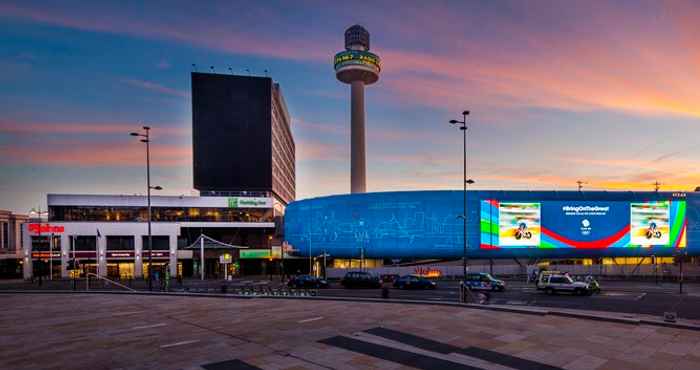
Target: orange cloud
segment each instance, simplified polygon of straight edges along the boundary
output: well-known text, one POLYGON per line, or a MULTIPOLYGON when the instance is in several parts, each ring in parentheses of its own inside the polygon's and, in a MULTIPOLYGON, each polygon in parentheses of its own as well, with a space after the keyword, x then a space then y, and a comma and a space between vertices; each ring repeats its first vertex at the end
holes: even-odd
MULTIPOLYGON (((145 148, 138 143, 103 143, 99 144, 71 143, 66 142, 44 146, 34 147, 15 145, 8 145, 0 148, 0 163, 9 164, 23 164, 35 166, 69 166, 86 167, 105 166, 109 167, 136 166, 145 165, 145 148)), ((159 144, 151 147, 151 163, 155 166, 184 166, 191 165, 192 152, 190 146, 165 145, 159 144)))
MULTIPOLYGON (((64 122, 60 123, 34 122, 0 121, 0 132, 19 134, 29 134, 33 135, 50 133, 51 134, 126 134, 141 127, 141 124, 136 122, 130 123, 112 123, 106 122, 84 123, 76 123, 64 122)), ((176 125, 150 125, 153 129, 152 133, 159 136, 174 136, 183 137, 191 135, 191 130, 185 125, 178 124, 176 125)))

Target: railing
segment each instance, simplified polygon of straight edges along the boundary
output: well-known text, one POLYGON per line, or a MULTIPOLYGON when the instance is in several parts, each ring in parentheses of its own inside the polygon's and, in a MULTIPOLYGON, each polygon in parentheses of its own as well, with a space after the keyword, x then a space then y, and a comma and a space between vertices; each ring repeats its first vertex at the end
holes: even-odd
POLYGON ((93 276, 98 280, 103 280, 103 281, 125 289, 129 291, 135 292, 136 290, 126 286, 120 283, 110 279, 97 275, 98 274, 88 272, 86 275, 86 291, 88 291, 90 287, 90 277, 93 276))

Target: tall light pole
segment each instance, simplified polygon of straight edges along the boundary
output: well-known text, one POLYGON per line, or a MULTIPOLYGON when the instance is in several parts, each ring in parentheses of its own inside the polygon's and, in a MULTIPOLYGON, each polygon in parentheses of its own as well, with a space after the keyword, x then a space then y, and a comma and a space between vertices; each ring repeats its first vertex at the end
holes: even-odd
POLYGON ((470 112, 466 110, 462 112, 463 116, 463 121, 455 120, 450 120, 449 123, 454 125, 459 124, 459 128, 463 133, 463 215, 461 215, 463 222, 463 279, 466 280, 467 276, 467 199, 467 184, 473 184, 474 180, 467 179, 466 142, 467 123, 466 119, 470 112))
POLYGON ((151 190, 162 190, 162 186, 151 186, 150 179, 150 126, 143 126, 142 128, 145 133, 134 132, 130 132, 130 136, 141 137, 140 142, 146 143, 146 158, 147 180, 147 202, 148 246, 149 253, 148 262, 148 281, 149 291, 152 291, 152 229, 151 194, 151 190))

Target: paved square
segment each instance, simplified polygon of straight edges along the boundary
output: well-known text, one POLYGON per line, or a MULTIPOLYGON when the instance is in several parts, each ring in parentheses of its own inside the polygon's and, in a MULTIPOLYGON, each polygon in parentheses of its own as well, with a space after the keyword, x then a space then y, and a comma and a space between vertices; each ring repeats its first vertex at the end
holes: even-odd
POLYGON ((649 326, 640 326, 549 316, 538 316, 441 306, 272 299, 244 299, 103 294, 2 294, 0 316, 0 368, 5 369, 253 369, 347 369, 354 368, 395 369, 416 367, 426 369, 452 368, 457 369, 700 369, 700 332, 649 326))

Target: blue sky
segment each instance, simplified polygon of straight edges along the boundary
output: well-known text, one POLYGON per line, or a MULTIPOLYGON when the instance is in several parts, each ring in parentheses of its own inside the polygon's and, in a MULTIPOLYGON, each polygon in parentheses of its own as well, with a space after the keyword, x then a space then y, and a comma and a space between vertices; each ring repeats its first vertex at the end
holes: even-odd
POLYGON ((331 57, 343 48, 343 31, 358 22, 372 33, 372 50, 383 58, 381 81, 366 90, 368 191, 459 188, 461 184, 461 136, 446 122, 470 108, 469 149, 469 174, 478 189, 573 189, 580 178, 589 189, 650 190, 657 179, 665 190, 691 190, 700 183, 697 140, 700 111, 700 5, 691 1, 625 1, 606 3, 542 1, 535 3, 516 1, 470 2, 455 1, 421 2, 179 2, 6 2, 0 4, 0 134, 0 208, 24 212, 45 204, 46 192, 142 194, 144 187, 143 148, 127 134, 145 123, 154 127, 154 181, 165 188, 164 194, 192 194, 190 73, 193 62, 201 72, 214 65, 216 71, 263 75, 265 69, 281 85, 291 114, 297 150, 297 196, 303 198, 349 191, 349 88, 335 80, 331 57))

